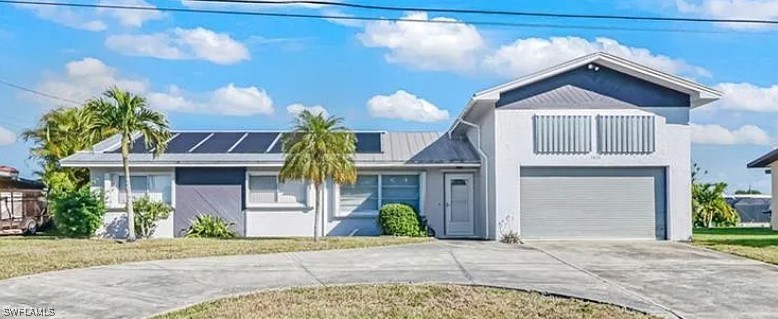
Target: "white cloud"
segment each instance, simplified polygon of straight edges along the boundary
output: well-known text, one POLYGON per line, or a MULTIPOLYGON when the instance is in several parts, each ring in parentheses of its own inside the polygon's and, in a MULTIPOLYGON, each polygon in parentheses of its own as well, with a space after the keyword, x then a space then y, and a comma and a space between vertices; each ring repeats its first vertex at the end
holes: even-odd
POLYGON ((250 59, 250 53, 244 44, 233 39, 227 33, 217 33, 211 30, 199 27, 192 29, 177 28, 158 33, 147 34, 125 35, 112 35, 107 38, 105 44, 110 49, 126 55, 156 57, 154 58, 179 60, 186 59, 197 59, 206 60, 218 64, 233 64, 250 59))
MULTIPOLYGON (((778 19, 778 1, 770 0, 705 0, 690 2, 683 0, 675 0, 676 8, 679 12, 687 14, 694 14, 710 18, 727 19, 770 20, 778 19)), ((726 28, 737 29, 757 29, 771 27, 767 24, 745 23, 720 23, 720 25, 726 28)))
POLYGON ((578 37, 552 37, 547 39, 543 38, 530 38, 520 39, 510 44, 504 45, 484 58, 484 64, 488 69, 507 77, 515 77, 524 75, 547 68, 572 59, 600 51, 612 54, 654 68, 667 72, 677 74, 681 73, 707 76, 711 74, 702 68, 690 65, 681 60, 654 53, 647 49, 627 46, 609 38, 597 38, 593 41, 578 37))
POLYGON ((746 83, 721 83, 715 87, 723 93, 722 99, 717 104, 722 108, 736 110, 760 112, 778 112, 778 85, 774 85, 769 87, 761 87, 746 83))
MULTIPOLYGON (((429 70, 454 70, 465 71, 473 69, 477 64, 478 53, 485 47, 485 42, 482 36, 474 26, 463 24, 425 23, 415 22, 399 22, 380 21, 368 23, 365 27, 364 32, 357 35, 358 39, 367 47, 378 47, 390 50, 384 57, 388 62, 402 64, 415 68, 429 70)), ((457 21, 453 19, 441 17, 429 19, 426 13, 415 12, 406 14, 403 19, 443 21, 457 21)))
MULTIPOLYGON (((164 18, 164 14, 157 10, 129 10, 117 9, 97 8, 97 14, 104 15, 110 17, 118 21, 121 26, 137 28, 142 26, 146 21, 157 20, 164 18)), ((105 1, 105 0, 98 3, 102 5, 116 5, 125 6, 146 7, 155 8, 157 7, 143 0, 117 0, 105 1)))
MULTIPOLYGON (((147 91, 149 86, 147 80, 122 77, 118 75, 118 71, 96 58, 87 57, 80 60, 72 61, 65 65, 65 72, 60 75, 49 75, 40 83, 36 87, 37 91, 45 92, 52 95, 75 101, 82 101, 97 96, 110 87, 115 85, 126 90, 138 93, 142 93, 147 91)), ((52 105, 52 100, 30 95, 24 95, 32 97, 36 100, 47 105, 52 105)))
MULTIPOLYGON (((88 9, 90 8, 71 8, 59 6, 17 4, 17 7, 24 8, 32 11, 41 19, 47 20, 73 28, 90 31, 104 31, 113 22, 125 27, 132 27, 134 28, 141 27, 146 21, 162 19, 165 15, 157 10, 126 10, 102 8, 88 9)), ((126 0, 106 1, 104 0, 97 3, 104 4, 147 7, 152 8, 157 7, 143 0, 126 0)), ((53 2, 48 0, 42 0, 48 2, 53 2)))
POLYGON ((0 126, 0 146, 9 145, 15 143, 16 139, 16 134, 8 129, 2 126, 0 126))
POLYGON ((325 117, 329 117, 329 113, 324 107, 320 105, 306 106, 302 104, 296 103, 298 104, 292 104, 287 106, 287 112, 292 115, 296 116, 302 112, 307 110, 313 114, 321 114, 325 117))
POLYGON ((154 108, 166 111, 241 116, 261 114, 272 114, 274 110, 273 102, 267 92, 254 86, 239 87, 231 83, 226 86, 210 92, 190 94, 175 86, 170 86, 165 93, 155 92, 148 94, 149 104, 154 108))
POLYGON ((691 124, 692 136, 692 142, 698 144, 734 145, 737 144, 772 145, 772 141, 768 133, 759 127, 752 125, 744 125, 734 130, 730 130, 719 125, 705 125, 691 124))
POLYGON ((447 120, 449 116, 448 110, 443 110, 429 102, 403 90, 399 90, 391 95, 377 95, 372 97, 367 103, 368 112, 371 116, 381 118, 398 119, 410 121, 425 122, 433 122, 447 120))
MULTIPOLYGON (((73 8, 57 6, 41 5, 17 4, 16 7, 24 8, 34 12, 40 19, 48 20, 53 22, 73 28, 90 31, 102 31, 108 28, 106 24, 93 10, 81 10, 81 8, 73 8)), ((49 2, 48 0, 43 1, 49 2)))

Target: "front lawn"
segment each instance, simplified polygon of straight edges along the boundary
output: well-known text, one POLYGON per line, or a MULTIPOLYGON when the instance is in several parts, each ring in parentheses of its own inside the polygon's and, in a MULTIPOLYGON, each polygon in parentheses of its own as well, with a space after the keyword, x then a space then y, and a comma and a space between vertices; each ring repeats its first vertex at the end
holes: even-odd
POLYGON ((197 305, 178 311, 158 316, 153 319, 239 318, 244 319, 263 318, 320 318, 324 319, 345 318, 393 318, 441 319, 446 318, 478 318, 573 319, 606 318, 619 319, 656 318, 619 307, 506 289, 450 285, 366 285, 362 286, 340 286, 320 288, 299 288, 287 290, 265 292, 239 297, 218 300, 197 305))
POLYGON ((114 240, 96 239, 65 239, 52 236, 37 236, 27 237, 15 236, 13 237, 0 237, 0 279, 48 271, 141 261, 227 255, 242 255, 300 251, 357 248, 426 242, 432 239, 422 238, 384 237, 336 237, 326 238, 317 243, 305 238, 293 239, 234 239, 228 240, 185 238, 175 239, 140 240, 133 243, 120 243, 114 240))
POLYGON ((769 263, 778 265, 778 232, 770 230, 769 228, 716 228, 712 229, 694 229, 693 243, 697 245, 769 263))

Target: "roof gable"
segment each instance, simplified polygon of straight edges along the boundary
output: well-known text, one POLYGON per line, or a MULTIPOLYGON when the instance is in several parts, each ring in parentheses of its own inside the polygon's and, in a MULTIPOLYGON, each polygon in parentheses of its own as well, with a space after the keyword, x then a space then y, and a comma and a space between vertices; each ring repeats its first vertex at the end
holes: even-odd
POLYGON ((653 69, 643 65, 603 52, 597 52, 554 66, 501 85, 476 93, 472 99, 498 100, 500 93, 512 90, 574 69, 594 63, 634 77, 690 95, 692 107, 700 106, 717 100, 723 94, 718 91, 684 78, 653 69))
POLYGON ((501 107, 512 103, 530 100, 538 100, 537 96, 542 96, 543 102, 550 99, 554 103, 589 103, 596 102, 593 98, 609 104, 625 104, 635 106, 648 107, 661 106, 690 107, 690 96, 685 93, 653 83, 637 77, 623 73, 595 63, 591 63, 586 66, 581 66, 556 75, 509 90, 500 92, 496 106, 501 107))

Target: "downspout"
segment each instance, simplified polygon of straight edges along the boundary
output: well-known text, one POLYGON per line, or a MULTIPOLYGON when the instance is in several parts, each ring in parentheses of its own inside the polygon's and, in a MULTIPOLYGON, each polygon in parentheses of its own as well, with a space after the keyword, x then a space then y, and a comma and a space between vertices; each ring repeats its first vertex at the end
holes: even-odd
POLYGON ((462 119, 459 119, 458 122, 474 128, 477 130, 477 142, 478 146, 477 151, 482 159, 481 168, 484 172, 483 177, 483 184, 485 196, 484 201, 485 233, 484 238, 487 239, 489 238, 489 184, 488 157, 482 148, 482 143, 481 138, 482 131, 480 126, 476 124, 466 121, 462 119))

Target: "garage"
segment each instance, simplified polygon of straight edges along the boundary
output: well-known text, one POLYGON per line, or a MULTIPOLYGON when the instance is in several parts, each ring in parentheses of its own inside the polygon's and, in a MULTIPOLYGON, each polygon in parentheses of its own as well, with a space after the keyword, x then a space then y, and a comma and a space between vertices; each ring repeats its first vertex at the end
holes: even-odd
POLYGON ((522 238, 539 239, 611 238, 616 239, 666 239, 666 202, 665 169, 661 167, 598 168, 564 167, 523 167, 520 171, 520 229, 522 238))

